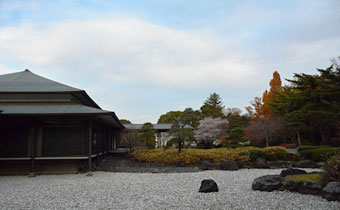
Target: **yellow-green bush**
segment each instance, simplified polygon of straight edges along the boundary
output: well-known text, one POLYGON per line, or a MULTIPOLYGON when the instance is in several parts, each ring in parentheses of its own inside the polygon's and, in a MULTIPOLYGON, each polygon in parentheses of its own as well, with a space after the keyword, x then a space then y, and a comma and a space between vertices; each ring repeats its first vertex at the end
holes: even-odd
POLYGON ((214 161, 216 164, 231 160, 236 161, 241 164, 242 163, 249 160, 249 155, 250 151, 263 151, 267 153, 286 152, 286 149, 283 147, 269 147, 264 149, 255 147, 241 147, 233 149, 229 148, 207 149, 185 149, 180 153, 178 153, 178 150, 172 148, 167 150, 159 149, 154 149, 150 150, 146 149, 139 149, 132 153, 132 157, 137 160, 152 163, 174 164, 178 162, 184 162, 188 164, 196 164, 202 159, 208 159, 214 161))
POLYGON ((286 178, 285 179, 286 182, 290 181, 299 182, 312 182, 317 183, 321 185, 323 184, 322 177, 322 175, 320 174, 298 174, 300 175, 295 175, 289 176, 286 178))

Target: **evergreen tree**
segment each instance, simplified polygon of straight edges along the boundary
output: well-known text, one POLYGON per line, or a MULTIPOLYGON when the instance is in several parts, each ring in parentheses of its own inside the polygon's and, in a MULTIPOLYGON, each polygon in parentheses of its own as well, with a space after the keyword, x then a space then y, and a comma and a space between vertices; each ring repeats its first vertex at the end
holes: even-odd
POLYGON ((215 93, 210 94, 210 95, 204 103, 202 107, 200 108, 203 116, 206 117, 218 118, 219 117, 224 117, 223 111, 224 107, 221 99, 218 93, 213 92, 215 93))
POLYGON ((327 143, 330 139, 336 135, 338 129, 337 126, 340 120, 340 69, 335 63, 326 69, 318 69, 319 74, 315 75, 303 74, 295 74, 293 80, 288 80, 291 84, 291 86, 287 88, 280 94, 278 94, 277 100, 271 104, 273 111, 284 116, 286 121, 286 128, 296 132, 299 138, 301 131, 309 135, 306 137, 316 144, 320 144, 322 142, 327 143))
POLYGON ((138 137, 138 140, 144 143, 150 149, 156 148, 155 147, 156 141, 155 137, 156 131, 151 123, 147 122, 148 123, 144 123, 140 131, 140 133, 138 137))

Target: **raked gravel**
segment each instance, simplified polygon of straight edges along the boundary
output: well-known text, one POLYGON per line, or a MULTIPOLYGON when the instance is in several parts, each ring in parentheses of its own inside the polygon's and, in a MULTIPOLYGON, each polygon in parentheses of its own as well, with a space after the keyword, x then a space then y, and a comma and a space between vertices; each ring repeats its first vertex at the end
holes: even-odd
POLYGON ((30 178, 23 176, 6 176, 0 177, 0 209, 123 209, 220 209, 273 209, 277 210, 286 209, 320 209, 325 210, 340 209, 340 202, 329 202, 323 198, 311 195, 306 195, 284 191, 267 192, 253 191, 251 187, 253 180, 260 176, 268 174, 279 174, 282 170, 264 169, 243 169, 236 171, 206 171, 190 173, 130 173, 96 172, 90 178, 86 174, 68 175, 47 175, 30 178), (218 183, 219 193, 198 193, 201 181, 207 178, 213 179, 218 183))

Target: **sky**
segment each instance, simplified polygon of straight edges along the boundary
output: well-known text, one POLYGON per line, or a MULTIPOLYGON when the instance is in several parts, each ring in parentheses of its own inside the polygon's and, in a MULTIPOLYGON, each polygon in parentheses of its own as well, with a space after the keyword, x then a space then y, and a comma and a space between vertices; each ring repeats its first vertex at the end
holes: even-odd
POLYGON ((188 107, 198 110, 210 94, 215 92, 220 95, 226 108, 236 107, 243 109, 256 96, 261 96, 268 87, 274 71, 278 71, 284 84, 289 84, 283 79, 292 79, 295 73, 316 74, 316 68, 325 68, 331 65, 330 59, 340 56, 340 0, 289 0, 283 1, 261 0, 171 0, 144 0, 126 1, 84 0, 38 1, 0 0, 0 74, 12 73, 28 69, 37 74, 62 83, 85 90, 103 109, 115 112, 120 119, 127 119, 135 123, 151 122, 156 123, 160 115, 170 111, 183 110, 188 107))

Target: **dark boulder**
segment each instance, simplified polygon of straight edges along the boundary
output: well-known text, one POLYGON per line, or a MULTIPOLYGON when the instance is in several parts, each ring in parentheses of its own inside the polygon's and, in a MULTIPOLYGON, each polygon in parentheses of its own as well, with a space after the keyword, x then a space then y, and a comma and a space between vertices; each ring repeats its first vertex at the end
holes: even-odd
POLYGON ((234 161, 226 161, 219 165, 219 168, 222 170, 238 170, 239 168, 238 163, 234 161))
POLYGON ((322 190, 322 197, 325 198, 329 201, 340 201, 340 182, 329 182, 322 190))
POLYGON ((258 158, 256 159, 254 165, 255 163, 255 168, 268 168, 266 159, 262 158, 258 158))
POLYGON ((301 160, 303 161, 296 162, 294 165, 295 167, 304 168, 318 168, 317 164, 313 161, 311 160, 301 160))
POLYGON ((300 191, 299 190, 301 184, 302 186, 302 183, 301 182, 289 181, 287 182, 283 182, 282 185, 281 190, 286 190, 296 192, 300 191))
POLYGON ((205 193, 214 192, 218 192, 218 187, 215 181, 211 179, 204 179, 206 180, 202 180, 201 185, 199 191, 200 192, 205 193))
POLYGON ((307 174, 307 172, 303 170, 291 168, 287 168, 289 169, 283 170, 281 171, 280 176, 285 177, 290 175, 303 174, 307 174))
POLYGON ((253 182, 252 187, 253 190, 267 191, 270 192, 276 190, 277 190, 281 187, 283 178, 279 175, 266 175, 255 179, 253 182))
POLYGON ((304 194, 308 194, 317 195, 321 194, 322 188, 322 186, 320 184, 311 182, 299 182, 302 183, 297 186, 299 186, 298 188, 298 192, 304 194))
POLYGON ((179 167, 185 167, 186 165, 186 163, 182 161, 180 161, 175 164, 175 165, 179 167))
POLYGON ((243 162, 241 166, 243 168, 248 168, 246 169, 253 168, 253 163, 249 161, 245 161, 247 162, 243 162))
POLYGON ((199 169, 204 170, 213 170, 217 168, 215 164, 212 162, 208 160, 204 159, 202 159, 201 161, 200 159, 199 166, 198 164, 199 169))
POLYGON ((292 167, 292 163, 289 161, 282 161, 281 166, 283 168, 291 168, 292 167))
POLYGON ((303 182, 287 181, 289 182, 284 182, 283 181, 281 190, 286 190, 290 191, 297 192, 304 194, 320 195, 322 190, 322 186, 320 184, 311 182, 303 182))

